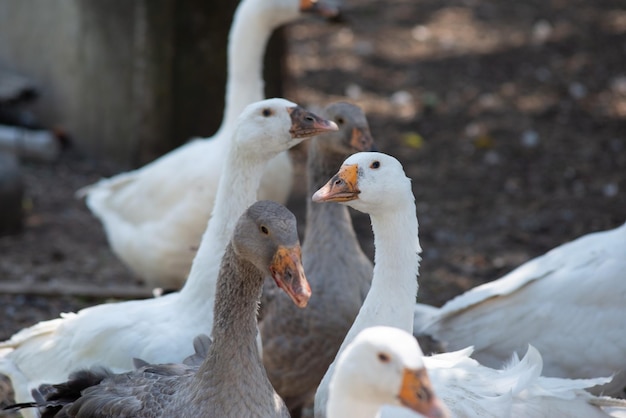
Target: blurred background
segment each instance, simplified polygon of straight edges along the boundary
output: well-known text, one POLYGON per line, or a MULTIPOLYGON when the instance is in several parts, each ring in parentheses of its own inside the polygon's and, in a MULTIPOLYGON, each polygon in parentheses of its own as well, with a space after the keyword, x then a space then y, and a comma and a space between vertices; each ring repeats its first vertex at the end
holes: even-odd
MULTIPOLYGON (((618 226, 626 220, 626 9, 620 0, 343 0, 346 21, 335 25, 312 19, 299 22, 279 31, 272 41, 266 68, 269 97, 281 95, 315 111, 336 100, 348 100, 364 108, 380 150, 398 157, 413 180, 423 251, 419 299, 438 306, 463 290, 497 278, 527 260, 581 235, 618 226)), ((109 299, 150 295, 110 252, 100 224, 74 195, 77 189, 105 177, 142 165, 196 136, 210 136, 220 123, 224 97, 226 36, 237 1, 165 0, 56 0, 0 0, 0 126, 0 180, 0 341, 27 325, 109 299)), ((305 144, 291 151, 299 173, 289 206, 304 223, 305 187, 302 166, 306 153, 305 144)), ((355 213, 357 229, 367 254, 374 254, 368 218, 355 213)))

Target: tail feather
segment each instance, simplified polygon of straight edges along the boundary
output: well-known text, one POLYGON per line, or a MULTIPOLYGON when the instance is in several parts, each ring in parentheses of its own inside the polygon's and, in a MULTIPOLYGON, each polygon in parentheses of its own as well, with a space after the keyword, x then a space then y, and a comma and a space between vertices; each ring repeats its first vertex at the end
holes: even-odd
POLYGON ((95 367, 91 369, 82 370, 72 373, 67 381, 63 383, 51 385, 42 384, 38 390, 44 395, 46 402, 66 404, 71 403, 81 396, 82 391, 90 387, 97 385, 106 378, 113 375, 113 372, 103 367, 95 367))
POLYGON ((81 370, 71 374, 68 381, 60 384, 42 384, 36 389, 32 389, 33 402, 17 403, 3 408, 2 411, 12 413, 29 408, 38 408, 42 418, 57 418, 65 416, 61 411, 64 406, 71 404, 81 396, 82 391, 90 387, 97 385, 104 379, 114 374, 104 367, 96 367, 88 370, 81 370))
POLYGON ((183 360, 183 364, 190 366, 199 366, 204 361, 208 354, 212 342, 211 338, 204 334, 200 334, 194 338, 193 345, 195 353, 189 356, 183 360))

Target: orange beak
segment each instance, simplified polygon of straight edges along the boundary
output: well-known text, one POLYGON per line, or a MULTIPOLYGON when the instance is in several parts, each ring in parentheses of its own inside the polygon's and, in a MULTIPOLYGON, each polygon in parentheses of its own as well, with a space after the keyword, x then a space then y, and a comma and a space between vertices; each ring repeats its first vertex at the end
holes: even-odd
POLYGON ((305 308, 311 295, 311 290, 305 275, 301 260, 301 250, 299 244, 293 247, 289 247, 280 246, 274 256, 269 269, 272 276, 278 286, 289 295, 292 300, 299 308, 305 308))
POLYGON ((445 406, 435 395, 429 378, 426 369, 422 368, 417 370, 413 370, 405 369, 401 389, 398 398, 403 405, 429 418, 448 418, 450 415, 448 410, 445 406))
POLYGON ((358 165, 354 164, 355 165, 345 165, 340 168, 339 172, 314 194, 312 198, 313 202, 344 202, 357 199, 360 192, 357 185, 358 175, 358 165))
POLYGON ((307 12, 316 14, 322 17, 330 19, 335 18, 340 14, 339 8, 323 0, 300 0, 300 12, 307 12))

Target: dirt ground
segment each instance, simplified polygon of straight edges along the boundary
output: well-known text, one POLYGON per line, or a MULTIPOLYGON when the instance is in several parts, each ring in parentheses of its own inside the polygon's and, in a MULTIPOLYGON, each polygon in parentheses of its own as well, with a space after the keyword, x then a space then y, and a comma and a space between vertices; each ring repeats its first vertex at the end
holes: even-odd
MULTIPOLYGON (((468 288, 499 277, 529 259, 581 235, 618 226, 626 220, 626 12, 622 0, 527 0, 523 2, 500 0, 346 0, 348 23, 337 26, 309 20, 292 26, 288 32, 290 43, 289 67, 292 72, 287 98, 314 109, 337 100, 351 100, 365 109, 380 150, 399 158, 413 181, 423 250, 419 296, 420 301, 439 305, 468 288)), ((46 283, 96 283, 104 287, 137 282, 111 253, 99 224, 73 195, 78 188, 123 169, 111 163, 95 163, 71 151, 54 164, 23 163, 26 186, 26 228, 21 235, 0 237, 0 284, 20 282, 33 289, 46 283)), ((97 298, 0 294, 0 341, 7 338, 22 327, 100 302, 97 298)), ((366 251, 374 253, 367 217, 358 214, 354 220, 366 251)), ((303 184, 295 190, 289 205, 303 220, 304 197, 303 184)), ((292 154, 301 162, 305 151, 301 147, 292 154)))

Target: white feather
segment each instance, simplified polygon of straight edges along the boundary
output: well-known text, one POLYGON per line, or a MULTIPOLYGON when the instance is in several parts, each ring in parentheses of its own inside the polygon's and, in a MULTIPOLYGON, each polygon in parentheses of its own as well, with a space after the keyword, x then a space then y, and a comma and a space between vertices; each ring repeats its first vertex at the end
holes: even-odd
POLYGON ((576 378, 590 378, 600 375, 616 375, 611 384, 595 388, 596 393, 621 394, 626 384, 626 336, 623 329, 626 313, 626 224, 613 230, 589 234, 555 248, 549 252, 522 265, 502 278, 474 288, 451 300, 439 309, 417 303, 415 310, 415 335, 427 334, 440 341, 453 350, 471 344, 475 346, 474 357, 484 364, 494 367, 501 365, 514 351, 522 351, 530 343, 543 353, 544 374, 548 376, 576 378))

